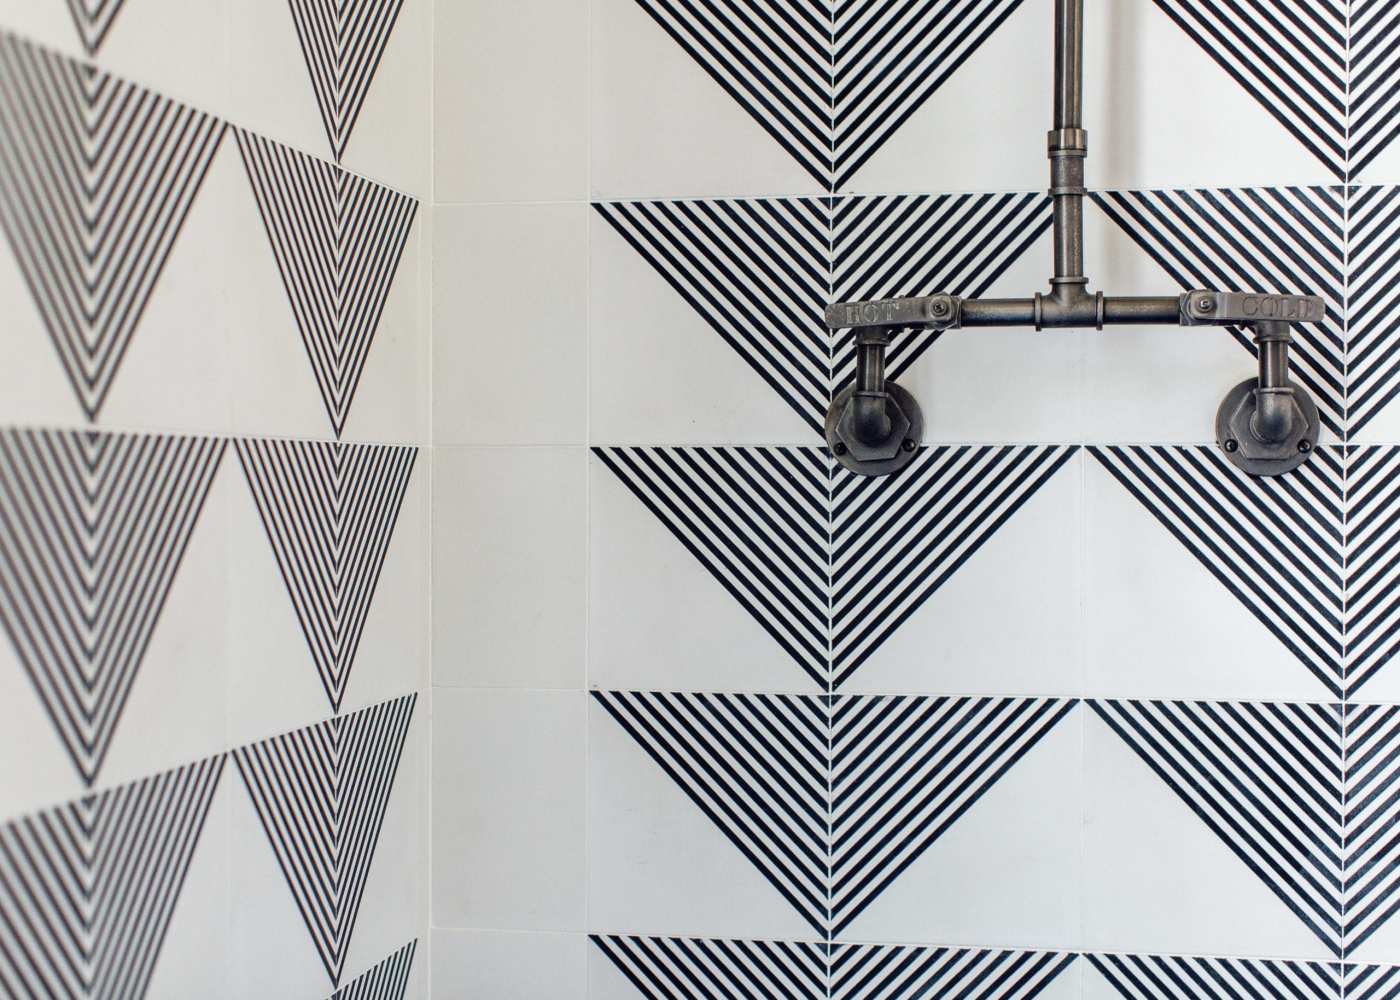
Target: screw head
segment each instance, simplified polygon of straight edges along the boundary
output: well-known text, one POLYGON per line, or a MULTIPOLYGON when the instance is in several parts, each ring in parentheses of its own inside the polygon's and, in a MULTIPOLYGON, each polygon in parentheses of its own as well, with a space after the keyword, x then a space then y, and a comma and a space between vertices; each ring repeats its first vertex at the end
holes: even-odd
POLYGON ((1225 441, 1223 445, 1226 452, 1233 453, 1237 451, 1239 447, 1239 443, 1236 439, 1230 438, 1225 441))
POLYGON ((1196 301, 1196 306, 1198 311, 1207 313, 1215 310, 1215 300, 1213 296, 1201 296, 1196 301))
POLYGON ((1305 439, 1304 440, 1299 441, 1297 448, 1300 453, 1308 453, 1312 447, 1312 443, 1305 439))
POLYGON ((905 452, 911 452, 915 450, 916 446, 916 443, 913 439, 907 438, 902 442, 902 447, 905 452))
POLYGON ((950 306, 946 299, 938 298, 931 301, 929 309, 931 315, 935 317, 942 317, 947 315, 950 310, 950 306))
POLYGON ((847 446, 841 442, 837 442, 833 449, 836 455, 845 455, 848 450, 847 446))

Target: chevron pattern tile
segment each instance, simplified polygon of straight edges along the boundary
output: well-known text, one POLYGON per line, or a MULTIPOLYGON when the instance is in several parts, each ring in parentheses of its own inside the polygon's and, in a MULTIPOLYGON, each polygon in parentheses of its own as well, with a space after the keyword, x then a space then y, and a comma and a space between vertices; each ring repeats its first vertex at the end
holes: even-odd
POLYGON ((127 0, 67 0, 70 13, 83 45, 89 56, 95 56, 101 47, 127 0))
POLYGON ((144 997, 205 824, 225 761, 221 755, 0 825, 0 986, 7 997, 68 997, 84 1000, 121 1000, 144 997))
POLYGON ((339 711, 417 456, 416 448, 299 441, 239 440, 235 448, 333 712, 339 711))
POLYGON ((332 985, 339 983, 413 713, 417 695, 410 695, 236 750, 233 758, 332 985))
POLYGON ((594 692, 594 698, 818 934, 828 939, 839 934, 1075 707, 1073 699, 664 694, 628 692, 594 692))
POLYGON ((336 436, 341 436, 417 210, 417 200, 240 129, 235 135, 305 348, 336 436))
POLYGON ((403 5, 403 0, 352 0, 331 4, 315 0, 289 0, 289 5, 328 141, 335 161, 341 162, 403 5))
POLYGON ((221 460, 224 442, 206 438, 10 430, 0 431, 0 620, 76 769, 89 787, 98 777, 221 460))
POLYGON ((836 469, 824 450, 776 448, 601 448, 594 454, 725 588, 817 685, 839 687, 1075 454, 1073 446, 924 447, 906 475, 868 480, 836 469))
POLYGON ((0 222, 83 412, 92 421, 100 411, 227 126, 224 122, 0 31, 0 222))

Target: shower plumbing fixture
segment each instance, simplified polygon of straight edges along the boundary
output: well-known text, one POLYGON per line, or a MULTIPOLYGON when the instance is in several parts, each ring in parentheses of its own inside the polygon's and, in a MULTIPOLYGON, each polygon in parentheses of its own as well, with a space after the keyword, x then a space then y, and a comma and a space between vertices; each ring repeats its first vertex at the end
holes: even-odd
POLYGON ((856 348, 856 372, 853 384, 835 397, 825 420, 827 443, 843 467, 867 476, 895 473, 913 459, 922 436, 922 415, 913 395, 885 378, 885 351, 894 336, 907 329, 939 331, 962 328, 1032 326, 1037 330, 1154 324, 1249 327, 1258 348, 1258 377, 1245 380, 1227 394, 1216 415, 1216 437, 1231 462, 1251 475, 1275 476, 1295 469, 1306 460, 1318 440, 1318 409, 1304 388, 1288 378, 1292 324, 1323 321, 1326 308, 1321 297, 1203 290, 1163 297, 1114 297, 1088 291, 1084 272, 1083 209, 1087 134, 1082 124, 1083 64, 1083 0, 1055 0, 1054 125, 1048 136, 1054 223, 1054 270, 1049 293, 1022 299, 964 299, 950 294, 834 304, 826 310, 826 323, 833 329, 853 329, 856 348))

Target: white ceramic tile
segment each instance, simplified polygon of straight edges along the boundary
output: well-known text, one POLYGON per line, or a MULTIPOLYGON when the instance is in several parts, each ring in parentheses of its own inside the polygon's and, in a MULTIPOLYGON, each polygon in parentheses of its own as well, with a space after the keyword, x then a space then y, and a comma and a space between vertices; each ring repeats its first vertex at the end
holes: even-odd
POLYGON ((1083 537, 1082 482, 1084 454, 1078 453, 1059 470, 887 639, 842 687, 842 692, 922 692, 944 694, 1079 694, 1083 685, 1081 605, 1083 598, 1080 558, 1083 537))
POLYGON ((438 202, 582 200, 587 197, 588 73, 588 0, 490 0, 471 4, 438 4, 435 28, 435 189, 438 202))
POLYGON ((1085 484, 1085 691, 1107 697, 1314 700, 1331 698, 1328 688, 1267 628, 1091 454, 1084 455, 1085 484))
POLYGON ((842 932, 841 940, 875 942, 922 942, 1001 947, 1074 948, 1081 942, 1081 886, 1087 861, 1081 854, 1083 799, 1082 737, 1084 706, 1079 706, 1064 718, 1002 776, 842 932))
POLYGON ((605 221, 595 215, 591 221, 589 326, 590 432, 592 444, 822 443, 814 427, 779 395, 752 366, 605 221))
POLYGON ((576 692, 436 689, 434 693, 433 746, 433 921, 435 927, 486 927, 500 929, 576 931, 584 930, 586 694, 576 692))
POLYGON ((589 707, 588 790, 588 862, 589 926, 596 932, 635 932, 672 936, 809 940, 814 930, 725 835, 595 700, 589 707))
POLYGON ((819 689, 799 665, 649 509, 595 456, 590 460, 589 681, 592 686, 615 690, 742 691, 812 692, 819 689))
POLYGON ((1100 718, 1085 710, 1085 786, 1083 947, 1095 950, 1184 954, 1215 954, 1328 959, 1331 953, 1291 911, 1100 718))
POLYGON ((434 441, 439 444, 584 444, 587 436, 587 382, 588 206, 580 205, 540 205, 443 206, 435 211, 434 280, 434 441))
POLYGON ((587 969, 591 947, 584 934, 453 930, 443 929, 433 931, 433 989, 441 997, 488 997, 507 1000, 583 1000, 588 991, 587 969))
POLYGON ((587 454, 583 449, 528 448, 514 449, 438 448, 436 455, 433 577, 434 633, 434 684, 456 686, 582 688, 584 673, 587 454))
POLYGON ((819 193, 825 189, 800 165, 633 0, 594 0, 592 5, 590 122, 592 197, 605 199, 646 197, 717 196, 819 193))

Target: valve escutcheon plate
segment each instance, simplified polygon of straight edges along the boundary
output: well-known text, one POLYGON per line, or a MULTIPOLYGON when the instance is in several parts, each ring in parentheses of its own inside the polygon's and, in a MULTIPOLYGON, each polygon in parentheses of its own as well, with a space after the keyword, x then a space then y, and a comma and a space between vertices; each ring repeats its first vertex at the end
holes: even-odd
POLYGON ((1283 440, 1276 442, 1263 441, 1254 432, 1252 422, 1256 409, 1256 377, 1240 383, 1228 393, 1217 412, 1216 425, 1216 441, 1233 465, 1254 476, 1276 476, 1292 471, 1307 461, 1316 445, 1321 428, 1317 407, 1306 390, 1295 382, 1290 381, 1294 409, 1291 430, 1283 440))
POLYGON ((846 469, 864 476, 885 476, 901 470, 915 458, 922 438, 923 420, 920 408, 911 394, 893 382, 885 382, 885 390, 890 396, 888 413, 891 419, 891 432, 887 440, 873 446, 865 444, 855 437, 851 429, 850 406, 855 390, 852 385, 837 395, 828 411, 825 429, 827 443, 837 461, 846 469))

